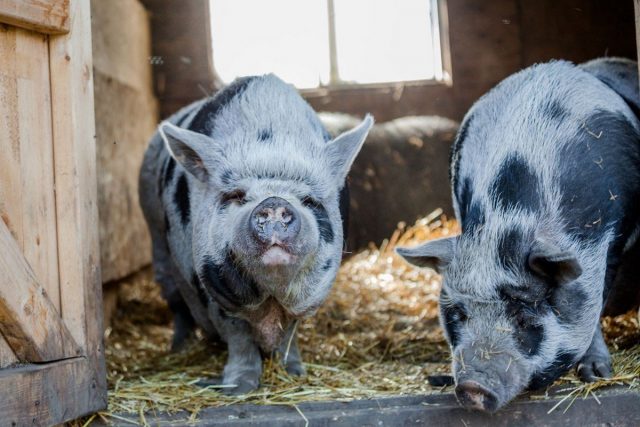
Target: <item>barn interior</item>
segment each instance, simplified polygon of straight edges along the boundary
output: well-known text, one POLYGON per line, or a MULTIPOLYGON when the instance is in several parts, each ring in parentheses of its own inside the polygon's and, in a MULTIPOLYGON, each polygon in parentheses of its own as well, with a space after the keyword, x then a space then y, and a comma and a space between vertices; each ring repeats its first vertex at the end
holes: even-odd
MULTIPOLYGON (((317 0, 314 6, 275 1, 244 26, 257 2, 219 0, 91 0, 91 9, 100 245, 109 408, 80 421, 78 425, 132 423, 144 426, 157 420, 204 422, 225 413, 226 422, 242 422, 242 412, 230 412, 229 405, 287 405, 291 424, 304 425, 314 408, 304 406, 313 401, 342 402, 392 397, 451 394, 451 388, 428 384, 427 376, 448 373, 449 351, 436 317, 440 278, 433 271, 412 269, 393 254, 393 247, 460 232, 452 208, 448 172, 449 151, 464 114, 478 98, 509 75, 533 64, 559 58, 577 63, 606 55, 637 59, 634 1, 564 0, 497 0, 489 2, 466 0, 417 0, 408 2, 426 13, 403 17, 415 31, 391 37, 402 25, 402 20, 388 26, 379 23, 384 14, 367 11, 399 9, 397 20, 405 9, 388 0, 353 2, 366 10, 343 19, 346 0, 317 0), (273 361, 267 361, 261 388, 245 397, 227 397, 219 389, 198 387, 195 382, 204 377, 221 375, 225 346, 196 339, 183 352, 170 353, 172 317, 152 277, 150 239, 138 202, 138 173, 144 151, 159 121, 193 101, 213 94, 236 76, 274 71, 259 60, 232 63, 232 58, 262 54, 272 58, 285 52, 290 41, 289 56, 300 59, 327 56, 317 62, 325 66, 309 79, 307 70, 300 71, 300 93, 322 117, 331 132, 343 131, 368 112, 375 116, 377 122, 350 174, 352 199, 347 254, 330 298, 316 316, 300 324, 298 330, 308 374, 305 378, 290 377, 273 361), (380 68, 378 74, 348 67, 350 59, 339 51, 353 52, 353 44, 366 45, 360 65, 380 68), (326 15, 328 28, 313 28, 314 7, 326 15), (284 9, 288 20, 298 22, 277 30, 284 9), (241 31, 224 24, 219 32, 216 24, 229 18, 241 31), (399 59, 384 56, 399 50, 399 59), (427 65, 407 70, 408 63, 427 65), (260 47, 242 50, 254 41, 260 47), (293 43, 298 37, 310 44, 293 43)), ((553 415, 594 409, 570 404, 614 383, 630 390, 640 384, 640 321, 637 309, 622 316, 603 319, 608 343, 614 355, 616 378, 591 386, 581 385, 571 373, 559 382, 565 394, 542 408, 553 415)), ((548 396, 544 391, 525 400, 543 403, 548 396)), ((295 66, 282 72, 297 78, 295 66)))

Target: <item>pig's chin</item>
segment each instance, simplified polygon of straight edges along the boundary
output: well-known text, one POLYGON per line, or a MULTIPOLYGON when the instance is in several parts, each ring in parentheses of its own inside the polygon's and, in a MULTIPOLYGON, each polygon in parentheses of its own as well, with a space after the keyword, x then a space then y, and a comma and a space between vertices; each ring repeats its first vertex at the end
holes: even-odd
POLYGON ((266 267, 271 267, 288 266, 296 263, 298 258, 296 255, 292 254, 282 247, 274 245, 265 250, 260 257, 261 264, 266 267))

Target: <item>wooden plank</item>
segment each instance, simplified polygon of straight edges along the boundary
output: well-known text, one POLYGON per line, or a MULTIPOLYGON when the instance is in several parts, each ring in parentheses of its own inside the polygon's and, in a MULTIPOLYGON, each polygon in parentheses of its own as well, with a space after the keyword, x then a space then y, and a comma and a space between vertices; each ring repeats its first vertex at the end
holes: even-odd
POLYGON ((0 22, 46 34, 62 34, 69 32, 69 0, 0 0, 0 22))
POLYGON ((95 133, 91 41, 90 2, 85 0, 72 0, 70 4, 70 31, 68 35, 50 37, 50 55, 51 87, 56 193, 59 265, 61 289, 61 314, 74 337, 83 349, 92 367, 100 402, 106 400, 106 378, 103 345, 102 295, 99 259, 95 133))
POLYGON ((0 330, 10 346, 19 359, 24 362, 43 362, 77 356, 81 351, 63 322, 60 316, 49 299, 45 290, 38 282, 31 268, 23 256, 21 251, 4 222, 0 221, 0 298, 0 330))
POLYGON ((48 41, 46 37, 36 33, 16 28, 8 28, 0 32, 0 54, 3 59, 3 69, 0 81, 0 115, 4 119, 0 124, 0 149, 4 154, 0 159, 0 212, 37 276, 49 294, 54 305, 59 309, 59 291, 53 171, 53 162, 48 55, 48 41))
POLYGON ((5 368, 18 362, 19 362, 17 358, 6 341, 3 336, 0 335, 0 369, 5 368))
MULTIPOLYGON (((429 425, 462 427, 467 426, 525 427, 536 425, 563 427, 569 425, 577 425, 578 421, 585 426, 640 426, 640 392, 620 387, 606 391, 597 391, 598 401, 592 395, 588 398, 568 399, 563 403, 558 404, 567 392, 545 399, 532 400, 525 397, 519 398, 494 415, 466 409, 460 406, 452 394, 436 394, 425 396, 406 396, 344 402, 320 402, 298 403, 296 407, 284 405, 271 406, 250 404, 234 405, 200 410, 197 421, 191 422, 188 413, 145 413, 146 424, 156 426, 173 426, 189 424, 198 427, 242 427, 272 425, 280 427, 317 426, 410 426, 429 425)), ((140 420, 140 415, 118 414, 119 418, 108 425, 124 426, 140 420)), ((101 420, 91 425, 105 425, 101 420)))
POLYGON ((1 424, 9 426, 45 426, 56 425, 104 408, 106 403, 98 389, 98 381, 92 366, 86 358, 80 357, 59 362, 40 365, 31 365, 0 371, 0 403, 1 424))

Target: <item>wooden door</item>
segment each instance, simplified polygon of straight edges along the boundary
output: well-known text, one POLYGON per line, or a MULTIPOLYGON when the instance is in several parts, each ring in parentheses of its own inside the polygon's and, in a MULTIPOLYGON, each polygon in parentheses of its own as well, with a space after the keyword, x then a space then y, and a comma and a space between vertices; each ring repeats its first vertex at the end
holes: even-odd
POLYGON ((99 263, 96 194, 93 89, 89 0, 0 0, 0 217, 0 425, 53 425, 106 407, 106 384, 102 341, 101 290, 99 263))

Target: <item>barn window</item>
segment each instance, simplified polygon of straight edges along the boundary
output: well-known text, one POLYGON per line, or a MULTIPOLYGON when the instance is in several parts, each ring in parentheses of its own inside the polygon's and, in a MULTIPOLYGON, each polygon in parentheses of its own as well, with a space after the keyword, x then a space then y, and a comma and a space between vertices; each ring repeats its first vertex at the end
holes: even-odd
POLYGON ((251 0, 211 0, 211 11, 213 58, 216 71, 223 81, 228 82, 239 76, 273 72, 300 88, 413 81, 441 81, 447 78, 443 65, 443 38, 441 20, 442 0, 315 0, 311 1, 287 0, 255 1, 251 0))

